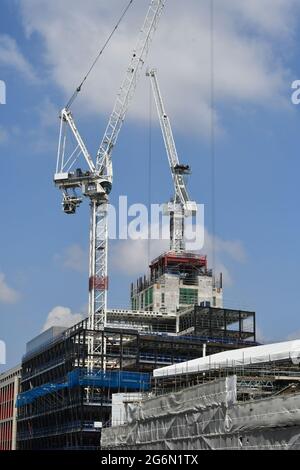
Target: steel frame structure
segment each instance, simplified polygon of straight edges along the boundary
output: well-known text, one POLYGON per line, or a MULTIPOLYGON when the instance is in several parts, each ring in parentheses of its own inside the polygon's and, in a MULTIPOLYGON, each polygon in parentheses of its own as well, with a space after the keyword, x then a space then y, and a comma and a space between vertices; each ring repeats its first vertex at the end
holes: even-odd
MULTIPOLYGON (((42 345, 25 355, 22 362, 21 394, 34 393, 36 389, 47 388, 46 393, 35 397, 28 405, 26 402, 18 407, 18 431, 17 438, 19 450, 72 449, 96 449, 99 445, 101 430, 94 427, 94 422, 102 422, 104 427, 109 424, 111 416, 111 393, 132 392, 125 384, 116 387, 113 383, 100 386, 96 379, 93 385, 88 386, 84 383, 76 384, 61 388, 60 384, 66 382, 68 375, 74 372, 89 376, 89 338, 94 335, 95 343, 107 340, 107 346, 98 363, 90 373, 90 379, 97 378, 98 373, 108 377, 112 374, 151 373, 155 368, 199 357, 202 353, 203 342, 197 338, 183 338, 172 335, 154 334, 141 334, 135 327, 127 328, 120 322, 119 327, 109 325, 103 330, 89 330, 89 321, 85 320, 64 332, 51 343, 42 345), (107 367, 103 373, 103 365, 106 361, 107 367)), ((207 350, 212 352, 226 350, 227 344, 210 345, 207 350)), ((135 391, 143 391, 138 380, 135 391)), ((157 323, 154 317, 153 324, 157 323)))

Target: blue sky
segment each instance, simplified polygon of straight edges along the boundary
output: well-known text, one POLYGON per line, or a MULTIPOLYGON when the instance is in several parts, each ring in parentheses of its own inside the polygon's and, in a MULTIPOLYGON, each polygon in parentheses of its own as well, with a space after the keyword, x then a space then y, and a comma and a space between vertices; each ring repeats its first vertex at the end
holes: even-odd
MULTIPOLYGON (((297 296, 299 277, 299 146, 300 108, 291 103, 291 82, 300 78, 299 22, 300 4, 294 0, 215 1, 214 59, 215 107, 215 239, 212 232, 211 57, 210 2, 172 0, 167 6, 152 47, 148 63, 158 68, 163 93, 172 122, 181 160, 190 164, 194 170, 189 185, 193 199, 205 204, 208 254, 214 239, 217 253, 216 267, 226 273, 225 305, 256 310, 260 336, 267 341, 276 341, 300 335, 299 309, 297 296)), ((59 194, 52 184, 58 136, 59 113, 113 26, 125 2, 121 0, 110 2, 99 0, 76 1, 64 0, 1 0, 0 33, 0 77, 7 85, 7 105, 0 105, 0 155, 1 161, 0 212, 1 216, 0 255, 0 338, 7 344, 7 365, 12 366, 21 359, 27 341, 42 330, 50 312, 67 320, 80 318, 87 305, 87 250, 89 223, 88 203, 83 204, 76 217, 67 217, 61 211, 59 194)), ((153 105, 151 175, 149 180, 149 157, 150 93, 148 81, 143 77, 114 152, 114 185, 111 202, 116 203, 120 195, 127 195, 130 202, 150 203, 163 203, 171 196, 172 188, 166 157, 153 105)), ((148 2, 143 0, 134 5, 86 85, 74 108, 76 120, 91 152, 95 153, 101 138, 148 2)), ((110 253, 110 282, 109 305, 113 307, 128 307, 130 282, 145 271, 148 260, 147 244, 112 242, 110 253)))

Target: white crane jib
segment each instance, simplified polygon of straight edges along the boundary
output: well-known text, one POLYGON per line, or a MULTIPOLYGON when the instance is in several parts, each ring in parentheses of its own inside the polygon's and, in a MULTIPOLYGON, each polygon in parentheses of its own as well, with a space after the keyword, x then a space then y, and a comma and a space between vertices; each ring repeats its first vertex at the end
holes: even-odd
MULTIPOLYGON (((82 197, 77 194, 75 190, 80 190, 83 196, 89 197, 91 207, 89 263, 89 313, 90 329, 103 329, 106 321, 108 278, 107 271, 108 238, 107 215, 109 194, 111 190, 113 177, 111 156, 124 120, 130 102, 134 94, 149 48, 152 39, 162 13, 166 0, 152 0, 140 33, 136 48, 134 50, 111 115, 100 146, 95 163, 91 157, 75 125, 70 109, 64 108, 61 113, 61 123, 56 172, 54 179, 56 186, 63 191, 63 210, 69 214, 74 214, 78 206, 82 201, 82 197), (74 169, 75 164, 82 155, 87 165, 87 172, 80 169, 74 169), (69 134, 74 144, 69 152, 67 148, 69 134)), ((96 354, 100 352, 93 343, 91 354, 96 354)))
POLYGON ((190 166, 180 164, 169 117, 166 112, 159 85, 156 69, 147 70, 147 74, 150 78, 154 97, 167 154, 170 168, 174 185, 174 200, 167 205, 167 210, 170 215, 170 247, 171 251, 178 252, 185 250, 185 242, 184 225, 185 217, 196 214, 197 210, 197 206, 196 202, 190 200, 187 190, 184 177, 190 173, 190 166))

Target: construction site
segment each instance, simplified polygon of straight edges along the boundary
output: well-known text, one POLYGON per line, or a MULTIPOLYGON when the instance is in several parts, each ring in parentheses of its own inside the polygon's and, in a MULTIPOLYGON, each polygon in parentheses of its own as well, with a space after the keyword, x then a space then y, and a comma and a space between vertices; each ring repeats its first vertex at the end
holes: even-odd
POLYGON ((130 396, 122 396, 113 403, 113 414, 116 418, 111 428, 104 429, 102 435, 102 449, 117 450, 141 450, 188 451, 199 450, 300 450, 300 375, 299 371, 300 355, 300 340, 285 343, 281 343, 221 353, 175 365, 156 369, 153 375, 153 386, 151 394, 142 394, 138 397, 130 396))
POLYGON ((69 329, 58 327, 48 330, 27 344, 27 352, 22 361, 21 390, 17 400, 18 416, 18 426, 17 441, 18 449, 99 449, 102 428, 112 425, 112 401, 115 394, 149 393, 152 388, 152 373, 156 368, 191 360, 209 354, 255 345, 255 313, 218 308, 195 306, 191 306, 176 314, 148 311, 108 310, 106 328, 89 330, 89 318, 69 329), (106 344, 105 350, 89 352, 89 343, 92 337, 95 344, 106 344))
MULTIPOLYGON (((148 10, 95 159, 91 156, 76 126, 71 107, 87 78, 78 87, 68 104, 60 113, 60 132, 54 185, 62 194, 62 208, 66 214, 74 216, 84 199, 89 200, 90 212, 88 313, 86 319, 71 327, 53 326, 29 341, 21 365, 19 394, 16 398, 16 449, 21 450, 165 450, 262 449, 300 449, 300 340, 261 346, 257 340, 256 312, 223 307, 223 275, 210 268, 210 261, 206 255, 186 248, 186 218, 196 216, 198 205, 190 198, 186 181, 191 172, 190 166, 180 163, 170 121, 160 88, 156 69, 148 69, 146 73, 151 85, 170 171, 170 187, 173 182, 173 197, 164 207, 170 221, 170 250, 160 254, 150 263, 149 272, 132 283, 128 290, 130 309, 110 309, 108 305, 109 274, 108 269, 108 210, 110 193, 113 189, 112 155, 147 57, 151 42, 167 0, 151 0, 148 10)), ((132 2, 130 2, 115 29, 123 19, 132 2)))

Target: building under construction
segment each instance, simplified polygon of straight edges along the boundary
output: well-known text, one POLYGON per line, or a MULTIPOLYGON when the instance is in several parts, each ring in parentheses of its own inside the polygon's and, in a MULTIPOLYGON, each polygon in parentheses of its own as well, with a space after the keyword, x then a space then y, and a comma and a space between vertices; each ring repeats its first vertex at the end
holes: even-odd
MULTIPOLYGON (((209 356, 256 346, 256 332, 255 313, 223 308, 223 289, 222 276, 218 277, 208 268, 207 257, 190 252, 186 247, 185 229, 186 219, 196 215, 199 206, 189 196, 185 181, 191 167, 180 163, 170 123, 162 98, 155 69, 148 71, 156 104, 175 193, 166 207, 166 212, 170 217, 170 251, 161 255, 151 263, 149 277, 140 278, 131 288, 131 310, 110 310, 107 306, 108 274, 108 217, 109 197, 113 184, 112 155, 130 103, 135 91, 155 31, 165 5, 165 0, 151 0, 136 46, 132 54, 101 143, 94 160, 78 131, 70 108, 85 83, 87 76, 77 89, 67 106, 60 113, 60 130, 56 171, 54 177, 55 186, 62 192, 62 206, 65 214, 75 214, 84 198, 89 200, 91 210, 89 254, 89 297, 88 318, 69 329, 52 328, 27 344, 27 350, 22 362, 21 392, 17 398, 18 420, 17 443, 18 449, 98 449, 103 431, 102 447, 117 446, 132 448, 134 443, 126 441, 126 431, 133 437, 136 423, 127 423, 127 430, 108 427, 116 421, 112 417, 112 404, 121 395, 139 397, 177 386, 177 378, 158 383, 151 378, 153 371, 162 368, 179 366, 209 356)), ((226 378, 223 382, 221 396, 225 385, 224 401, 219 400, 220 413, 227 402, 226 394, 234 391, 226 378)), ((193 383, 206 382, 206 372, 201 371, 196 377, 187 379, 193 383)), ((135 446, 147 448, 146 442, 136 440, 135 446)), ((119 24, 130 6, 131 2, 120 18, 119 24)), ((168 442, 168 436, 161 434, 163 441, 168 442)), ((172 418, 166 416, 168 424, 172 418)), ((89 72, 100 57, 101 52, 89 72)))
POLYGON ((150 264, 150 274, 149 278, 139 278, 136 283, 131 285, 131 302, 133 310, 159 311, 176 314, 179 309, 184 308, 188 305, 210 305, 214 307, 222 307, 223 303, 223 297, 222 274, 217 281, 213 275, 212 270, 208 269, 207 257, 184 251, 170 251, 161 255, 150 264))
POLYGON ((113 414, 115 418, 112 427, 103 430, 101 443, 103 449, 124 451, 129 450, 177 450, 181 451, 210 450, 285 450, 300 450, 300 340, 230 351, 154 370, 151 393, 138 396, 113 396, 113 414))
MULTIPOLYGON (((27 344, 27 350, 22 362, 21 392, 18 398, 18 421, 17 444, 19 449, 98 449, 102 429, 111 425, 112 407, 112 395, 122 393, 138 393, 149 392, 151 388, 151 375, 154 369, 229 350, 252 346, 256 344, 255 327, 255 313, 210 306, 211 297, 209 292, 208 297, 203 296, 199 305, 199 296, 189 295, 184 303, 184 309, 177 306, 176 311, 169 313, 163 308, 157 311, 149 310, 157 305, 153 302, 148 311, 132 310, 112 310, 107 312, 107 326, 103 329, 90 329, 89 318, 69 329, 59 328, 51 328, 27 344), (92 339, 95 344, 106 344, 105 348, 99 349, 95 348, 91 358, 89 344, 92 339)), ((179 301, 182 287, 182 279, 186 274, 186 263, 182 272, 180 267, 172 273, 173 279, 178 281, 172 291, 173 297, 179 301)), ((157 289, 163 278, 160 276, 153 278, 153 285, 157 289)), ((198 284, 202 273, 197 272, 196 280, 198 284)), ((208 275, 205 268, 204 276, 208 275)))

